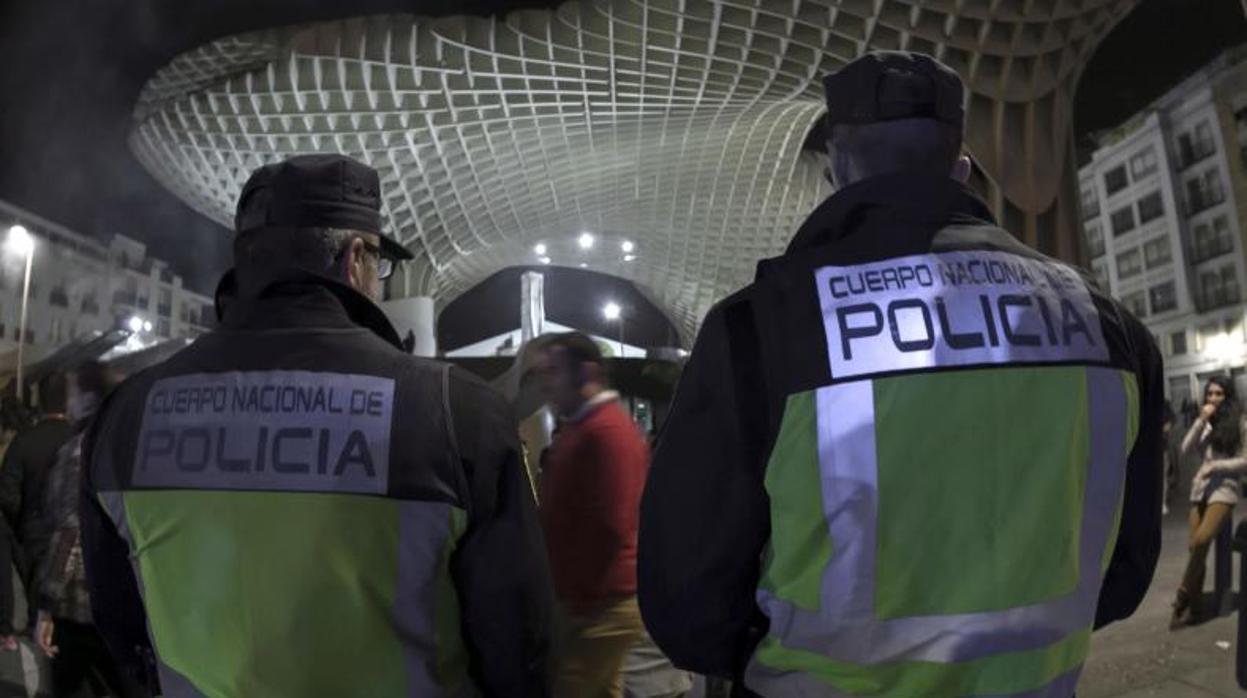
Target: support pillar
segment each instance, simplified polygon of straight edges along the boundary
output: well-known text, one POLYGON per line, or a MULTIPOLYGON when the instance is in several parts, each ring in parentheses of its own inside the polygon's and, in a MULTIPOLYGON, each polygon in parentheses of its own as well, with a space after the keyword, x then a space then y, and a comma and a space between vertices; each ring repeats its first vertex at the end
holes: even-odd
POLYGON ((432 297, 416 296, 383 301, 380 306, 396 329, 400 337, 406 339, 410 332, 414 334, 415 343, 412 353, 417 356, 432 357, 437 355, 435 313, 434 303, 432 297))

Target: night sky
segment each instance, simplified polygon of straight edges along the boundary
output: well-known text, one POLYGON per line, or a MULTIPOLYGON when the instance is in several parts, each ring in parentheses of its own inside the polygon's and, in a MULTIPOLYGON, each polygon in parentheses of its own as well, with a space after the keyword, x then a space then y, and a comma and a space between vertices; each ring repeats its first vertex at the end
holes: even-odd
MULTIPOLYGON (((454 12, 487 14, 503 7, 555 5, 553 0, 515 2, 446 0, 419 2, 392 0, 225 0, 188 3, 157 0, 99 0, 92 2, 63 2, 56 0, 0 0, 0 197, 83 233, 104 238, 119 232, 147 242, 155 255, 168 259, 193 289, 209 293, 228 261, 228 232, 194 212, 150 177, 129 152, 126 142, 132 107, 145 80, 175 56, 218 37, 271 26, 384 12, 408 12, 433 16, 454 12)), ((1145 0, 1102 45, 1085 74, 1076 102, 1076 128, 1082 150, 1089 142, 1087 134, 1116 125, 1229 45, 1247 40, 1247 24, 1241 0, 1145 0)), ((575 283, 601 284, 591 276, 577 275, 575 283)))

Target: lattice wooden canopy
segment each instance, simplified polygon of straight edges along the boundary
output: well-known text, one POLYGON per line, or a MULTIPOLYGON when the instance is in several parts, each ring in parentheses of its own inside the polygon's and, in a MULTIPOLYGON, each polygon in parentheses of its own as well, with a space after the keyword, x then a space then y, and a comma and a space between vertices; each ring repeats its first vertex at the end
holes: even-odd
POLYGON ((821 156, 801 149, 823 108, 820 76, 873 47, 930 52, 960 72, 969 87, 967 146, 982 170, 978 185, 1012 231, 1052 253, 1078 259, 1069 103, 1082 68, 1097 43, 1137 0, 581 0, 550 10, 525 10, 494 18, 378 16, 297 26, 224 38, 178 57, 149 81, 136 106, 131 148, 150 171, 197 210, 229 226, 238 192, 252 169, 294 153, 338 151, 359 158, 381 171, 388 225, 418 256, 391 288, 392 295, 433 295, 441 305, 504 267, 541 262, 591 269, 631 280, 666 311, 688 340, 711 304, 750 280, 756 259, 779 253, 809 211, 828 193, 821 156), (584 231, 595 236, 591 250, 577 244, 584 231))

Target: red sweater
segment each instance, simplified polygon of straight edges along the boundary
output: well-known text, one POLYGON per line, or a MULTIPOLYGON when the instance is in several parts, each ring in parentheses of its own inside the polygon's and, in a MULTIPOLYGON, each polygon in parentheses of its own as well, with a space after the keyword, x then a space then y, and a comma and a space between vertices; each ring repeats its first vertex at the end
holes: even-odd
POLYGON ((620 403, 613 399, 596 406, 580 421, 565 423, 549 453, 542 479, 541 516, 556 593, 572 614, 586 614, 611 597, 636 594, 637 535, 640 503, 650 455, 642 434, 620 403))

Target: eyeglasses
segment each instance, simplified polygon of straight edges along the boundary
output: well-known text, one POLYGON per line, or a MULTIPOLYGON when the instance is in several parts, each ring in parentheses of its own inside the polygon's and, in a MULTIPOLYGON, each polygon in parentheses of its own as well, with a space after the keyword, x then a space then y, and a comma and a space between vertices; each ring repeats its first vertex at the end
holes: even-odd
POLYGON ((365 249, 375 256, 378 261, 378 279, 385 280, 392 276, 397 266, 394 260, 384 254, 380 246, 371 243, 363 238, 359 238, 365 249))

